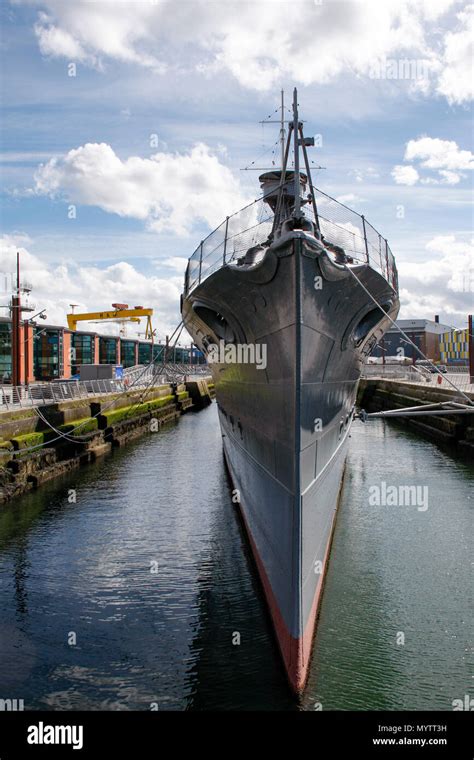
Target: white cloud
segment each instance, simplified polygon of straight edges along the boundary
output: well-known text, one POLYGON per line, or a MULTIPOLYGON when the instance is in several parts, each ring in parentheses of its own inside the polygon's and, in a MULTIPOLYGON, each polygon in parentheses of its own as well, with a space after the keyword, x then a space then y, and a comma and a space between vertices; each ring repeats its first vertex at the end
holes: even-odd
POLYGON ((157 267, 165 267, 170 269, 180 274, 184 274, 187 264, 188 259, 184 257, 169 257, 163 260, 158 260, 155 262, 157 267))
POLYGON ((467 257, 466 261, 468 265, 474 263, 473 257, 474 253, 473 245, 473 241, 463 240, 457 240, 456 235, 440 235, 431 239, 425 246, 427 250, 439 253, 446 257, 453 255, 467 257))
POLYGON ((453 4, 452 0, 417 0, 418 5, 422 11, 426 19, 433 21, 448 11, 453 4))
POLYGON ((448 185, 453 185, 458 184, 461 178, 465 176, 448 170, 440 170, 439 173, 448 185))
POLYGON ((435 236, 425 244, 426 255, 424 260, 415 262, 398 261, 399 280, 401 288, 400 293, 402 306, 401 317, 425 318, 430 315, 441 314, 441 320, 449 324, 462 325, 465 321, 467 313, 471 313, 474 290, 474 240, 454 235, 435 236))
POLYGON ((455 185, 459 183, 461 179, 465 177, 465 175, 454 172, 447 170, 439 170, 438 175, 439 173, 440 178, 439 180, 431 178, 427 178, 420 181, 425 184, 440 184, 455 185))
POLYGON ((378 179, 380 175, 374 167, 369 166, 367 167, 354 169, 348 172, 348 175, 355 178, 356 182, 360 183, 368 181, 375 179, 378 179))
POLYGON ((420 175, 417 169, 411 165, 396 165, 393 169, 391 174, 397 184, 414 185, 419 180, 426 185, 457 185, 466 175, 462 172, 474 169, 474 155, 470 150, 461 150, 455 141, 423 136, 407 142, 404 157, 404 161, 418 162, 418 168, 428 169, 436 171, 435 175, 420 175))
POLYGON ((33 4, 46 8, 48 12, 40 12, 34 28, 42 54, 46 56, 59 57, 76 60, 102 69, 102 57, 133 63, 150 68, 162 73, 166 70, 166 65, 151 54, 140 48, 140 43, 144 42, 150 44, 152 40, 152 33, 149 23, 159 12, 159 4, 151 2, 91 2, 87 0, 77 0, 73 3, 65 3, 61 0, 33 0, 33 4))
POLYGON ((455 141, 445 140, 424 136, 415 140, 411 140, 407 143, 404 158, 407 161, 419 160, 422 167, 433 169, 445 169, 454 171, 459 170, 470 170, 474 169, 474 155, 471 151, 465 150, 461 150, 455 141))
POLYGON ((44 14, 40 14, 40 21, 35 26, 35 32, 38 39, 39 47, 42 54, 46 56, 63 57, 76 61, 97 65, 97 60, 95 56, 87 54, 81 45, 67 30, 59 28, 53 25, 44 25, 47 21, 47 16, 44 14))
POLYGON ((459 29, 454 32, 448 32, 445 37, 444 42, 445 47, 442 61, 443 68, 438 80, 436 91, 447 98, 449 103, 459 104, 472 100, 474 84, 473 64, 474 46, 474 5, 469 5, 457 15, 459 22, 459 29))
MULTIPOLYGON (((184 278, 181 274, 164 278, 140 271, 127 262, 121 261, 105 267, 91 266, 81 266, 69 261, 47 266, 28 249, 35 243, 24 235, 4 235, 0 240, 1 273, 8 275, 16 270, 16 251, 20 250, 22 279, 32 283, 33 289, 30 298, 38 310, 46 308, 47 319, 44 324, 66 325, 66 315, 70 310, 70 303, 79 304, 75 312, 102 310, 111 306, 111 302, 122 302, 154 308, 155 312, 154 322, 160 339, 173 331, 180 319, 179 310, 179 299, 184 278), (104 302, 105 294, 110 303, 104 302)), ((84 323, 83 329, 88 329, 107 334, 118 334, 119 325, 105 322, 101 324, 84 323)), ((1 292, 0 302, 7 305, 11 291, 5 288, 5 277, 0 276, 1 292)), ((144 323, 140 325, 129 324, 129 332, 131 336, 144 331, 144 323)), ((8 313, 6 309, 1 309, 4 316, 8 313)))
POLYGON ((335 198, 339 203, 346 204, 362 203, 365 199, 353 193, 348 193, 340 195, 335 198))
POLYGON ((245 205, 247 201, 231 171, 203 144, 197 144, 186 154, 157 153, 147 158, 134 156, 122 161, 107 143, 93 144, 89 143, 67 153, 62 159, 54 158, 39 168, 35 175, 37 194, 64 197, 73 203, 97 206, 108 212, 145 221, 149 229, 159 232, 166 229, 181 235, 189 233, 196 222, 203 221, 211 227, 217 226, 229 213, 245 205))
MULTIPOLYGON (((377 61, 391 56, 427 60, 435 83, 435 91, 454 102, 463 102, 467 97, 469 70, 467 28, 470 16, 468 9, 458 15, 459 29, 451 30, 448 12, 460 0, 358 0, 326 0, 320 3, 309 0, 254 0, 250 2, 223 0, 219 3, 200 0, 177 4, 170 0, 105 2, 92 3, 86 0, 67 3, 62 0, 16 0, 36 5, 43 10, 35 27, 42 54, 71 58, 100 67, 109 60, 124 61, 164 72, 163 61, 172 61, 172 66, 191 66, 198 71, 212 75, 223 70, 229 72, 244 86, 254 90, 266 91, 279 85, 284 78, 303 84, 331 82, 342 73, 367 76, 377 61), (439 45, 439 37, 444 40, 444 47, 439 45)), ((427 93, 434 89, 430 82, 424 82, 421 89, 427 93)))
POLYGON ((419 175, 416 169, 412 166, 396 165, 393 169, 391 173, 397 185, 398 184, 411 186, 417 183, 419 179, 419 175))

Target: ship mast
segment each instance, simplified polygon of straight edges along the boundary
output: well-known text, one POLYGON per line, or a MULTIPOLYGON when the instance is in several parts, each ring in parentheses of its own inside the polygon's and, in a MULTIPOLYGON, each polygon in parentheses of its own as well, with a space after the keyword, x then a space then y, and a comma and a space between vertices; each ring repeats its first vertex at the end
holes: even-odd
POLYGON ((316 229, 320 232, 319 219, 312 185, 311 172, 306 147, 314 145, 314 137, 304 137, 303 130, 303 122, 299 121, 297 94, 297 88, 293 90, 293 118, 285 121, 284 91, 281 89, 281 113, 279 122, 280 126, 279 140, 281 151, 281 171, 267 170, 271 173, 261 175, 260 179, 265 195, 266 202, 270 204, 274 213, 273 226, 269 239, 273 238, 282 221, 286 218, 292 217, 296 230, 305 216, 302 210, 302 206, 307 203, 311 203, 316 229), (292 145, 294 149, 294 169, 292 174, 288 169, 289 152, 292 145), (310 192, 306 198, 301 197, 302 185, 308 183, 310 192), (302 151, 306 177, 300 173, 300 147, 302 151), (288 123, 288 132, 284 127, 288 123), (293 203, 290 209, 291 199, 293 203))
POLYGON ((303 156, 309 189, 308 201, 310 201, 313 209, 314 219, 317 230, 320 232, 319 216, 318 214, 312 181, 310 166, 306 148, 315 144, 314 137, 305 137, 303 131, 303 124, 299 120, 298 114, 297 91, 294 87, 293 110, 294 119, 293 124, 295 160, 294 158, 295 181, 295 203, 293 217, 298 220, 305 215, 301 213, 301 198, 299 190, 300 186, 299 157, 299 147, 302 147, 303 156))
MULTIPOLYGON (((299 162, 299 135, 301 126, 299 122, 298 114, 297 89, 294 87, 293 98, 293 125, 294 147, 294 208, 293 217, 298 221, 301 217, 300 175, 299 162)), ((309 175, 308 180, 311 184, 311 178, 309 175)), ((304 145, 303 140, 300 142, 304 145)))
POLYGON ((281 121, 280 136, 281 158, 281 169, 283 170, 284 166, 285 156, 285 144, 286 136, 284 114, 284 91, 282 88, 281 93, 281 121))

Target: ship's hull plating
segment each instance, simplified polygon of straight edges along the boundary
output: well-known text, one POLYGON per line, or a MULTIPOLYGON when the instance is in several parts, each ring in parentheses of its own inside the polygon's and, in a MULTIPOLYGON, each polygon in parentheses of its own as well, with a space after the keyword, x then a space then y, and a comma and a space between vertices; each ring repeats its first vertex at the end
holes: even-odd
MULTIPOLYGON (((209 277, 183 300, 183 321, 199 347, 205 352, 210 344, 261 345, 260 364, 222 360, 209 365, 214 379, 225 455, 269 607, 289 681, 295 691, 302 691, 307 677, 312 642, 326 570, 359 378, 365 355, 388 327, 389 321, 345 267, 336 264, 312 237, 302 232, 293 232, 268 250, 260 263, 247 269, 228 265, 209 277)), ((364 264, 353 269, 359 279, 393 319, 398 310, 398 297, 382 277, 364 264)))

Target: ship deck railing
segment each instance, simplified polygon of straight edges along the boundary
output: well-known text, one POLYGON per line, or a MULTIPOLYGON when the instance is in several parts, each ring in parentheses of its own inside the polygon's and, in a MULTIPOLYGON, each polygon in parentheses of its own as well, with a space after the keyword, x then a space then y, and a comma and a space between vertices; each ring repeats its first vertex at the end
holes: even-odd
MULTIPOLYGON (((201 242, 189 259, 185 277, 185 294, 187 295, 209 276, 222 267, 239 259, 253 246, 266 243, 273 228, 274 215, 263 196, 227 218, 201 242)), ((320 230, 325 240, 329 243, 343 249, 346 255, 355 264, 367 264, 382 275, 394 290, 398 289, 397 272, 394 258, 387 241, 364 217, 320 190, 312 187, 316 204, 320 230)), ((311 204, 308 203, 303 206, 305 216, 315 222, 311 204)))

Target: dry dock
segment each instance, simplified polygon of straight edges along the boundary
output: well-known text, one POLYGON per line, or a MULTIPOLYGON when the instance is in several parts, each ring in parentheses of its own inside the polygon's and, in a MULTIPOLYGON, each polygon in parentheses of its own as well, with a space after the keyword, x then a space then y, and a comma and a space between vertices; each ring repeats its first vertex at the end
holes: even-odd
POLYGON ((94 461, 98 458, 144 434, 158 431, 165 425, 176 421, 184 413, 190 410, 198 410, 210 403, 214 395, 213 385, 208 377, 180 383, 168 384, 116 394, 111 393, 27 408, 3 410, 0 414, 0 503, 8 500, 80 466, 94 461))
MULTIPOLYGON (((437 385, 412 383, 396 379, 392 379, 372 377, 361 380, 357 404, 368 412, 374 412, 418 406, 422 404, 442 403, 450 401, 457 401, 466 402, 466 398, 453 389, 437 385)), ((465 452, 474 452, 474 408, 473 414, 438 416, 424 416, 420 418, 400 417, 395 418, 401 423, 408 426, 419 433, 441 443, 449 444, 465 452)), ((474 402, 474 392, 467 390, 462 392, 474 402)))

